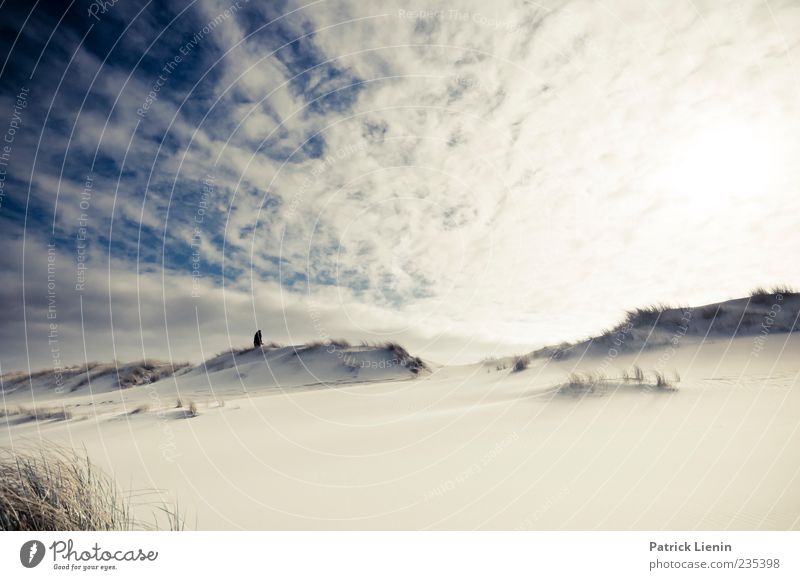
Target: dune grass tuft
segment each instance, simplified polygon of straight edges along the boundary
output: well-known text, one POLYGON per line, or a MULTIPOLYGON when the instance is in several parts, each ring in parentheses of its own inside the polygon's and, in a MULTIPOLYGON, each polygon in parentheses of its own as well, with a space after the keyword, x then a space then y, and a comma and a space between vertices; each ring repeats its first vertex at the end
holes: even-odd
POLYGON ((577 396, 588 395, 602 395, 610 390, 615 391, 621 388, 634 388, 646 392, 654 389, 659 391, 668 392, 677 391, 676 383, 680 382, 680 376, 677 371, 673 371, 673 378, 668 378, 664 372, 657 370, 652 372, 653 381, 648 381, 645 373, 637 364, 630 369, 623 370, 617 378, 609 378, 602 372, 571 372, 566 381, 555 388, 556 394, 577 396))
MULTIPOLYGON (((625 323, 635 326, 651 326, 657 322, 663 313, 671 309, 670 305, 662 303, 658 303, 626 311, 625 323)), ((617 329, 612 329, 608 334, 612 334, 617 329)))
POLYGON ((655 388, 660 390, 671 391, 677 390, 677 388, 673 382, 667 378, 664 372, 658 371, 654 371, 655 388))
POLYGON ((770 288, 759 286, 750 291, 750 303, 766 305, 771 304, 776 300, 776 297, 796 294, 797 290, 787 284, 777 284, 770 288))
POLYGON ((557 392, 560 394, 567 394, 575 396, 579 395, 592 394, 606 390, 604 385, 605 377, 602 373, 596 372, 587 373, 573 372, 567 377, 567 381, 558 387, 557 392))
POLYGON ((73 418, 72 412, 63 407, 31 408, 20 406, 17 412, 13 414, 20 416, 20 422, 37 421, 45 421, 49 420, 58 421, 68 420, 73 418))
POLYGON ((530 363, 530 358, 525 355, 518 355, 513 358, 513 372, 520 372, 528 368, 530 363))
POLYGON ((796 294, 798 290, 787 284, 779 284, 772 287, 770 291, 773 295, 779 295, 796 294))
POLYGON ((309 342, 305 345, 307 348, 332 347, 342 349, 346 349, 352 347, 351 343, 345 339, 337 339, 330 338, 322 340, 317 340, 309 342))
MULTIPOLYGON (((59 449, 50 451, 26 452, 4 449, 0 453, 0 531, 123 531, 137 529, 149 529, 153 526, 139 525, 133 518, 129 504, 123 497, 113 480, 95 467, 88 459, 73 452, 59 449)), ((166 512, 168 526, 172 529, 183 529, 182 520, 178 512, 159 506, 159 510, 166 512)))

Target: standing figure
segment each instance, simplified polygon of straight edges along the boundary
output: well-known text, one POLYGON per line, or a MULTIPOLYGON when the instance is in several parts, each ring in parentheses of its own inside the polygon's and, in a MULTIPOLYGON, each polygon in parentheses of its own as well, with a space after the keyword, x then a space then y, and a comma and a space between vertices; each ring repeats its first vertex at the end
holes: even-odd
POLYGON ((259 347, 263 345, 261 330, 259 330, 255 333, 254 338, 254 347, 259 347))

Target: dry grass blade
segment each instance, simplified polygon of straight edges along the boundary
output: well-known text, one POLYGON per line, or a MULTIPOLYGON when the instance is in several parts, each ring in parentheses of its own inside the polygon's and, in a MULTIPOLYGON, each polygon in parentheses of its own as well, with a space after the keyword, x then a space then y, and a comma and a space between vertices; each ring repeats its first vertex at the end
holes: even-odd
MULTIPOLYGON (((123 531, 146 527, 137 524, 132 515, 129 502, 124 499, 114 481, 91 464, 89 460, 70 451, 61 450, 30 452, 21 452, 5 449, 0 451, 0 531, 123 531)), ((181 529, 182 524, 178 512, 163 508, 168 513, 167 522, 172 529, 181 529)))
POLYGON ((123 500, 114 482, 92 466, 89 460, 64 451, 29 453, 18 453, 4 449, 0 453, 0 530, 34 531, 53 530, 61 531, 86 530, 131 530, 134 524, 128 505, 123 500))

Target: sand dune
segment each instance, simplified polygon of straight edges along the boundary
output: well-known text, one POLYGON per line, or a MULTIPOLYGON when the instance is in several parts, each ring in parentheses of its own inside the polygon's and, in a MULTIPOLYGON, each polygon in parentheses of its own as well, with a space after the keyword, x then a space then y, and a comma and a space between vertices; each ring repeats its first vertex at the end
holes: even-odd
POLYGON ((538 358, 547 357, 562 358, 578 356, 588 352, 596 354, 613 347, 620 351, 630 352, 650 348, 669 347, 686 336, 713 340, 726 338, 752 336, 756 341, 773 333, 796 332, 800 313, 800 294, 776 287, 773 291, 759 290, 749 297, 695 307, 685 306, 675 307, 660 305, 634 309, 615 327, 581 341, 544 347, 533 352, 530 356, 538 358))
POLYGON ((160 490, 137 498, 142 515, 152 517, 149 502, 179 500, 191 528, 210 529, 794 529, 800 528, 798 434, 800 334, 773 331, 760 343, 756 336, 682 335, 678 342, 634 350, 590 349, 582 356, 533 359, 527 369, 517 373, 492 361, 463 366, 419 366, 416 359, 390 347, 284 347, 227 353, 153 383, 124 389, 93 385, 57 394, 33 377, 34 391, 15 385, 4 393, 4 408, 12 412, 0 422, 0 446, 50 445, 85 446, 91 458, 114 474, 128 490, 160 490), (559 389, 573 372, 593 374, 602 386, 588 396, 559 389), (31 419, 13 412, 18 405, 66 409, 69 417, 31 419), (674 378, 677 391, 653 388, 655 370, 674 378), (640 384, 622 378, 636 364, 646 375, 640 384), (191 418, 186 408, 192 400, 200 414, 191 418))

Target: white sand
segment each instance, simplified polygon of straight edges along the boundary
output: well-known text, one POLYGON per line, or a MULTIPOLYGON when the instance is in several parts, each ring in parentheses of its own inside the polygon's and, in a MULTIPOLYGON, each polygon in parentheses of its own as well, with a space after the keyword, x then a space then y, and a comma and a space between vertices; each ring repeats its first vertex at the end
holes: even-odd
MULTIPOLYGON (((135 498, 135 502, 178 501, 193 529, 800 529, 800 390, 800 335, 772 334, 760 352, 753 351, 753 337, 701 343, 685 338, 677 352, 663 349, 619 356, 605 363, 602 357, 555 362, 537 360, 525 372, 496 371, 494 365, 439 367, 415 379, 406 367, 388 364, 392 354, 380 349, 361 349, 356 370, 320 349, 297 358, 285 349, 243 358, 239 370, 211 368, 119 392, 109 379, 61 396, 44 384, 33 389, 37 407, 67 405, 74 414, 73 420, 20 423, 15 417, 0 421, 0 446, 31 446, 43 441, 86 449, 93 460, 114 474, 125 490, 161 490, 135 498), (677 370, 683 377, 675 394, 629 388, 583 399, 554 394, 553 389, 577 366, 588 371, 603 367, 609 375, 636 362, 644 369, 677 370), (178 390, 183 401, 196 400, 201 415, 188 419, 175 405, 178 390), (132 415, 126 413, 147 402, 150 410, 132 415)), ((30 388, 6 394, 6 408, 30 403, 30 388)), ((141 505, 139 515, 151 518, 151 508, 141 505)))

